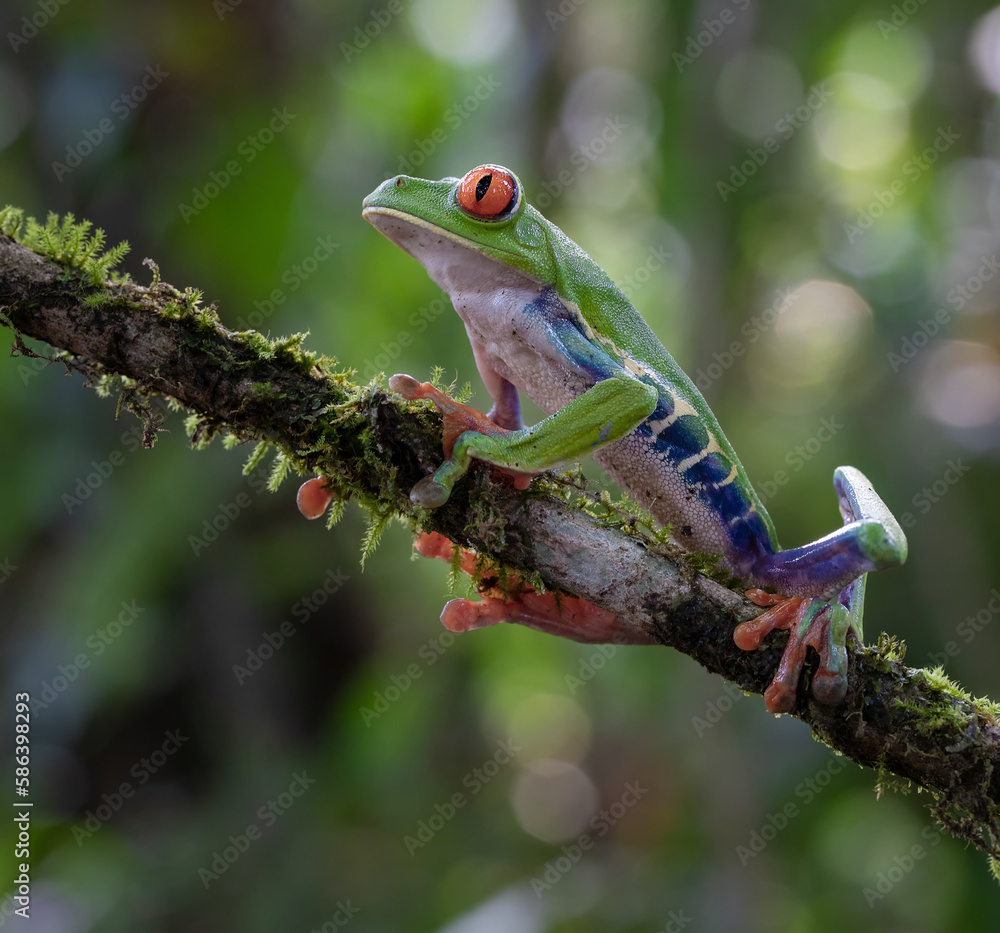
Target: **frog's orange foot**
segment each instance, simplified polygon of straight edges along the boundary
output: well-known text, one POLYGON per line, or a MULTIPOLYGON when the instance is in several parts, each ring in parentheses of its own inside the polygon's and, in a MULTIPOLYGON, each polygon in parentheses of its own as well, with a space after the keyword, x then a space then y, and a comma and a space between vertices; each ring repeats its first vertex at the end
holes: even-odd
MULTIPOLYGON (((471 431, 490 436, 510 434, 508 430, 496 424, 486 415, 476 409, 453 400, 429 382, 420 382, 407 374, 395 374, 389 380, 390 389, 408 400, 426 400, 431 402, 442 415, 443 449, 446 456, 451 457, 457 438, 464 432, 471 431)), ((536 474, 517 471, 498 466, 495 468, 514 479, 515 488, 526 489, 536 474)))
POLYGON ((420 556, 451 562, 457 549, 460 553, 460 568, 471 577, 475 576, 476 554, 466 548, 461 548, 444 535, 434 532, 425 532, 418 535, 414 542, 415 549, 420 556))
POLYGON ((808 648, 813 647, 819 655, 820 664, 812 685, 813 694, 819 702, 834 706, 844 698, 847 687, 845 650, 832 644, 830 629, 831 604, 824 600, 796 597, 790 598, 776 597, 758 590, 748 592, 748 597, 757 604, 772 607, 754 619, 738 625, 734 632, 734 642, 743 650, 756 650, 769 633, 776 629, 789 630, 789 640, 774 678, 764 694, 766 706, 773 713, 791 712, 795 709, 797 688, 808 648))
POLYGON ((484 414, 478 410, 455 401, 429 382, 419 382, 407 374, 396 374, 389 379, 389 385, 392 390, 407 400, 426 400, 431 402, 443 416, 444 451, 447 456, 451 456, 454 444, 459 435, 467 431, 475 431, 482 434, 493 435, 510 433, 497 425, 484 414))
POLYGON ((297 493, 297 505, 301 513, 308 519, 315 519, 321 517, 335 496, 327 487, 325 477, 316 477, 303 483, 297 493))
POLYGON ((587 644, 652 644, 656 641, 644 633, 623 626, 614 614, 580 598, 548 593, 542 594, 528 590, 513 600, 488 595, 480 602, 464 599, 452 599, 445 607, 441 617, 442 624, 452 632, 464 632, 500 623, 515 623, 545 633, 587 644))
MULTIPOLYGON (((584 643, 652 644, 656 641, 643 632, 625 627, 614 614, 581 598, 549 593, 541 594, 515 577, 507 585, 519 590, 519 596, 512 598, 501 590, 489 585, 482 588, 484 597, 480 602, 462 598, 451 600, 442 611, 441 620, 444 627, 454 632, 465 632, 505 622, 519 624, 540 631, 584 643)), ((424 533, 415 540, 415 548, 421 555, 451 561, 457 546, 446 537, 437 533, 424 533)), ((474 553, 460 548, 460 569, 476 579, 476 558, 474 553)))

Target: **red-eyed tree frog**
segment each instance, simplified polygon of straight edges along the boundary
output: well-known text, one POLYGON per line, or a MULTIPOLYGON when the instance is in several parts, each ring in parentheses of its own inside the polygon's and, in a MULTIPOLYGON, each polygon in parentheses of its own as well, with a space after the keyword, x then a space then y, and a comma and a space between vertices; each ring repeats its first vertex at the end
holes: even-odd
MULTIPOLYGON (((815 542, 781 551, 771 520, 706 401, 625 296, 583 250, 525 201, 520 180, 503 166, 483 164, 461 177, 431 181, 397 174, 363 200, 363 218, 416 259, 450 297, 466 328, 479 372, 495 404, 487 416, 452 401, 429 384, 398 374, 389 385, 406 399, 428 398, 445 413, 446 461, 411 490, 411 501, 424 508, 442 506, 475 457, 524 477, 589 455, 686 548, 720 555, 724 565, 750 589, 749 597, 770 610, 735 629, 736 644, 752 651, 773 628, 787 628, 791 634, 778 671, 764 698, 771 712, 792 711, 808 645, 816 649, 821 662, 812 682, 812 693, 822 704, 839 704, 847 690, 846 636, 852 628, 860 640, 866 572, 902 565, 908 552, 905 536, 896 520, 858 469, 844 466, 833 473, 844 526, 815 542), (549 415, 531 428, 522 424, 518 392, 524 393, 549 415)), ((509 620, 583 642, 651 641, 622 626, 613 615, 576 599, 570 612, 562 602, 533 593, 521 600, 451 601, 442 621, 458 631, 509 620)), ((312 480, 302 493, 320 500, 302 510, 323 511, 324 497, 312 480)))

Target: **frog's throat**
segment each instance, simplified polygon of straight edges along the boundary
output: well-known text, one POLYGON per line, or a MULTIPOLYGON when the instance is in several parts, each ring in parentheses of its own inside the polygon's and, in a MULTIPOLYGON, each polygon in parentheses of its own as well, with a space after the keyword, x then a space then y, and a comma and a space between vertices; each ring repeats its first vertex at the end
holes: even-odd
MULTIPOLYGON (((514 251, 491 243, 485 243, 467 234, 458 234, 416 215, 394 208, 379 206, 365 206, 362 211, 362 217, 378 230, 406 251, 404 225, 421 228, 437 236, 444 237, 459 246, 477 252, 490 259, 489 252, 495 252, 514 257, 518 254, 514 251)), ((414 235, 412 230, 408 236, 414 235)))

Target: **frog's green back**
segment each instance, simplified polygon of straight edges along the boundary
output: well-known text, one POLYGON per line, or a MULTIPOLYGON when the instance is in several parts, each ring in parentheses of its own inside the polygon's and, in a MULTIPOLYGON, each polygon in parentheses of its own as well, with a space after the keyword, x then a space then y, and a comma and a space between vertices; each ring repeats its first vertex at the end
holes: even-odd
MULTIPOLYGON (((456 308, 483 305, 480 314, 491 314, 491 302, 477 298, 492 280, 509 279, 514 270, 520 273, 516 291, 526 297, 518 312, 532 313, 534 299, 554 293, 576 327, 615 371, 624 371, 656 388, 659 401, 651 415, 628 435, 594 454, 594 458, 661 521, 675 525, 674 537, 691 547, 722 552, 732 566, 778 550, 774 527, 732 447, 700 392, 671 356, 627 298, 585 251, 522 199, 520 183, 511 175, 519 191, 506 216, 486 220, 472 216, 458 205, 459 178, 430 181, 401 175, 382 183, 364 202, 366 216, 431 270, 444 254, 449 268, 476 267, 485 281, 467 275, 459 286, 454 275, 444 276, 456 308), (507 272, 493 276, 478 257, 487 257, 507 272)), ((536 366, 551 366, 551 353, 538 355, 536 366)), ((525 385, 511 379, 518 388, 546 407, 525 385)), ((595 376, 605 379, 611 369, 595 376)))

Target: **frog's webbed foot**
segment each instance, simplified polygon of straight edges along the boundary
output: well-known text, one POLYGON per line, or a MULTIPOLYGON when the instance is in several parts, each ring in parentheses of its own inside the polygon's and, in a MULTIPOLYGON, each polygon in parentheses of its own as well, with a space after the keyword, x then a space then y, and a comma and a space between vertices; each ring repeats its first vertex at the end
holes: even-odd
POLYGON ((814 647, 821 661, 811 687, 815 698, 826 705, 838 705, 847 694, 847 639, 852 629, 861 640, 864 596, 867 572, 901 565, 907 557, 907 543, 902 529, 865 476, 853 467, 839 467, 833 476, 844 526, 809 545, 769 555, 750 573, 754 580, 793 597, 773 596, 756 589, 746 593, 758 605, 772 607, 755 619, 737 626, 733 636, 737 644, 746 651, 756 649, 769 632, 777 628, 789 630, 789 640, 776 676, 764 696, 771 712, 788 712, 795 708, 797 684, 808 647, 814 647))
MULTIPOLYGON (((422 383, 409 375, 397 374, 389 379, 390 388, 407 400, 426 400, 432 402, 443 417, 443 449, 448 458, 434 473, 418 482, 411 491, 410 497, 414 504, 424 508, 435 508, 445 504, 455 483, 468 470, 469 456, 463 449, 454 457, 456 442, 463 433, 471 431, 489 437, 499 437, 511 433, 478 410, 455 401, 427 381, 422 383)), ((516 488, 525 490, 535 474, 497 467, 504 473, 512 477, 516 488)))
POLYGON ((786 713, 795 710, 796 693, 808 647, 817 650, 820 662, 812 683, 812 693, 818 701, 827 705, 835 705, 843 701, 847 688, 847 656, 845 642, 851 623, 850 609, 855 592, 848 593, 848 606, 822 599, 799 597, 785 598, 751 589, 746 595, 756 604, 771 607, 755 619, 739 624, 734 633, 734 641, 742 650, 756 650, 769 633, 776 629, 789 630, 789 640, 774 678, 764 694, 766 706, 773 713, 786 713))
MULTIPOLYGON (((613 614, 581 598, 549 593, 539 593, 523 581, 515 580, 508 581, 508 589, 518 594, 511 596, 489 581, 479 580, 483 599, 478 601, 461 598, 451 600, 442 611, 441 621, 445 628, 457 633, 464 632, 506 622, 519 624, 539 631, 580 642, 594 644, 652 644, 656 641, 644 632, 625 625, 613 614)), ((456 547, 446 536, 435 533, 421 534, 415 541, 416 550, 423 556, 451 561, 456 547)), ((475 554, 461 548, 460 568, 475 579, 477 575, 475 554)))

